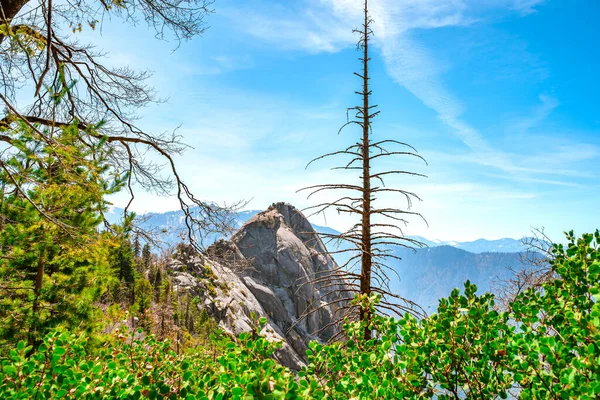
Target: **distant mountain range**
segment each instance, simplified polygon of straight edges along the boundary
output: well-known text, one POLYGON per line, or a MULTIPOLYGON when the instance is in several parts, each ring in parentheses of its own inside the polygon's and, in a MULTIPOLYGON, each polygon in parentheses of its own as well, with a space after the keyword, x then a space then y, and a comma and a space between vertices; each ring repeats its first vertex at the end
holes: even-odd
POLYGON ((402 295, 422 306, 429 314, 437 308, 438 299, 448 296, 454 288, 463 289, 465 281, 469 280, 477 286, 480 293, 492 290, 495 281, 507 280, 514 273, 510 270, 517 270, 523 268, 522 259, 522 253, 512 252, 488 252, 474 253, 458 248, 446 245, 420 249, 415 252, 409 251, 395 252, 402 260, 391 260, 390 265, 399 275, 392 277, 390 285, 394 292, 402 295))
POLYGON ((508 238, 499 239, 495 240, 479 239, 472 241, 463 242, 451 241, 429 240, 419 236, 414 236, 413 238, 427 244, 428 247, 449 246, 464 250, 473 253, 497 252, 508 253, 524 251, 523 245, 521 241, 516 239, 508 238))
MULTIPOLYGON (((414 251, 404 249, 395 251, 393 255, 400 256, 402 260, 390 260, 389 265, 398 274, 390 273, 390 286, 394 292, 418 303, 429 313, 435 311, 439 298, 448 296, 454 287, 463 288, 463 283, 468 280, 477 285, 480 291, 489 291, 494 281, 506 279, 512 275, 511 269, 522 268, 520 252, 526 251, 519 240, 509 238, 494 240, 479 239, 467 242, 432 240, 418 236, 411 236, 428 246, 414 251)), ((150 213, 143 216, 142 228, 159 232, 163 241, 172 245, 181 241, 186 232, 183 212, 179 210, 163 213, 150 213)), ((240 227, 247 221, 257 214, 260 210, 239 211, 236 216, 237 227, 240 227)), ((122 215, 123 209, 113 208, 106 216, 110 223, 118 222, 122 215)), ((333 228, 312 224, 316 231, 323 233, 338 233, 333 228)), ((206 239, 205 246, 217 240, 218 235, 206 239)), ((341 254, 333 256, 341 265, 345 260, 341 254)))
MULTIPOLYGON (((525 250, 520 240, 510 238, 506 238, 494 240, 478 239, 474 241, 458 242, 460 241, 444 241, 432 239, 428 239, 420 236, 410 236, 410 238, 420 241, 430 248, 444 246, 448 246, 478 254, 490 252, 495 253, 517 253, 525 250)), ((172 244, 179 242, 182 234, 185 234, 184 215, 181 210, 176 210, 163 213, 148 213, 141 216, 144 221, 139 225, 143 228, 160 232, 162 237, 165 242, 172 244)), ((236 213, 237 228, 241 227, 243 224, 262 210, 247 210, 236 213)), ((122 218, 123 209, 114 206, 106 215, 108 221, 112 223, 118 222, 122 218)), ((332 228, 320 225, 312 224, 317 232, 334 234, 339 232, 332 228)))
MULTIPOLYGON (((183 240, 187 235, 187 228, 185 225, 185 217, 183 211, 178 210, 161 213, 149 213, 137 216, 139 227, 150 232, 153 232, 160 236, 161 241, 169 245, 175 245, 183 240)), ((247 221, 259 212, 258 210, 238 211, 235 216, 236 224, 235 228, 239 228, 247 221)), ((111 223, 117 223, 122 220, 123 208, 112 207, 105 215, 106 219, 111 223)), ((218 235, 211 235, 205 239, 205 245, 209 245, 223 236, 218 235)))

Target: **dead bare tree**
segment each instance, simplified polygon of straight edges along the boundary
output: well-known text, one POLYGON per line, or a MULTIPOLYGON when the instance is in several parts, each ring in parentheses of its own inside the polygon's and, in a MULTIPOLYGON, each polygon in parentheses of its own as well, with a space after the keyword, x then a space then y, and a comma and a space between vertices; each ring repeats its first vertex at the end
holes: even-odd
MULTIPOLYGON (((417 304, 391 292, 389 285, 390 279, 388 274, 395 271, 385 262, 390 259, 401 259, 392 252, 397 248, 411 248, 424 246, 419 241, 406 237, 400 224, 406 226, 408 217, 415 216, 424 219, 418 212, 411 211, 413 200, 421 200, 415 193, 402 189, 385 187, 385 179, 392 175, 425 176, 402 168, 380 171, 376 170, 374 164, 383 158, 405 156, 416 158, 426 163, 425 159, 417 153, 416 149, 408 144, 394 139, 372 140, 372 121, 379 113, 377 106, 370 103, 372 92, 369 86, 369 54, 373 20, 369 17, 368 0, 364 0, 364 20, 360 29, 353 30, 360 35, 357 47, 361 54, 362 71, 353 73, 362 80, 362 90, 356 92, 361 98, 361 104, 347 109, 348 113, 353 112, 354 116, 341 127, 338 133, 351 126, 359 126, 361 133, 361 140, 342 150, 329 153, 312 160, 309 165, 315 161, 331 157, 342 156, 347 158, 345 163, 332 169, 360 171, 360 184, 333 183, 310 186, 300 190, 309 192, 308 198, 321 193, 342 193, 340 198, 309 207, 313 215, 332 209, 340 213, 358 217, 360 221, 341 234, 320 234, 328 243, 347 243, 351 247, 330 251, 331 254, 350 252, 352 257, 338 269, 308 278, 307 284, 328 284, 331 288, 330 293, 343 291, 368 297, 372 294, 379 294, 382 298, 376 309, 384 314, 395 313, 400 315, 406 312, 421 315, 425 313, 417 304), (396 194, 408 203, 406 208, 375 206, 378 195, 396 194), (360 265, 360 270, 355 272, 356 265, 360 265)), ((370 321, 371 317, 369 310, 350 304, 339 306, 347 317, 370 321)), ((363 335, 367 339, 371 337, 371 332, 367 327, 363 335)), ((307 313, 315 312, 309 309, 307 313)))
POLYGON ((521 240, 524 250, 520 255, 521 268, 510 268, 511 277, 504 279, 496 279, 493 283, 492 290, 495 295, 498 310, 506 311, 510 308, 510 304, 516 299, 519 294, 530 288, 538 290, 546 283, 559 277, 552 267, 552 260, 556 257, 552 251, 554 244, 545 232, 543 228, 534 228, 532 231, 533 236, 524 238, 521 240))
MULTIPOLYGON (((92 150, 101 146, 110 159, 114 175, 125 177, 130 199, 125 209, 126 214, 135 196, 133 188, 137 186, 160 195, 176 195, 180 208, 184 211, 189 240, 200 250, 202 246, 202 238, 210 233, 229 231, 232 206, 214 204, 196 197, 182 179, 173 159, 187 148, 176 133, 150 133, 136 126, 137 110, 157 100, 153 88, 146 85, 149 71, 138 71, 129 67, 111 68, 102 63, 104 53, 77 41, 76 33, 84 29, 98 29, 106 16, 118 16, 131 23, 136 23, 140 18, 153 28, 160 39, 170 34, 179 42, 203 33, 206 29, 205 18, 210 11, 211 0, 99 0, 67 1, 41 0, 0 0, 0 100, 5 106, 0 118, 0 141, 3 145, 0 161, 3 170, 12 181, 19 181, 19 170, 2 161, 19 151, 18 126, 24 125, 34 133, 36 140, 52 149, 56 147, 55 138, 66 127, 75 125, 79 131, 79 142, 92 150), (17 101, 27 92, 34 93, 31 103, 22 105, 17 101), (148 153, 154 153, 162 162, 149 161, 148 153)), ((32 204, 49 221, 59 223, 43 205, 32 204)))

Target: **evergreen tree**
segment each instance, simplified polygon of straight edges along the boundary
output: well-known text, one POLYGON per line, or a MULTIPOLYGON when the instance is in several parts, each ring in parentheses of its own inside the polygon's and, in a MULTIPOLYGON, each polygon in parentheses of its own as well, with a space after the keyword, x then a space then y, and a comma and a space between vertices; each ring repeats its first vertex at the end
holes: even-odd
POLYGON ((155 301, 159 302, 160 298, 162 283, 162 271, 160 267, 158 267, 155 272, 154 277, 153 284, 155 296, 155 301))
POLYGON ((145 332, 150 333, 153 326, 151 305, 152 307, 153 291, 152 286, 148 280, 144 278, 140 278, 135 282, 136 302, 136 307, 140 321, 140 325, 145 332))
POLYGON ((0 161, 0 183, 4 189, 0 207, 0 219, 4 228, 0 233, 0 245, 2 252, 0 259, 0 330, 0 345, 10 347, 10 343, 23 339, 35 345, 50 328, 60 325, 90 331, 95 327, 91 318, 95 309, 93 304, 107 288, 111 278, 108 259, 109 248, 115 245, 114 238, 108 232, 98 233, 97 228, 107 207, 105 196, 118 191, 123 184, 123 179, 113 176, 111 181, 107 180, 107 163, 102 147, 79 141, 76 127, 68 127, 56 132, 51 143, 42 142, 34 129, 23 123, 12 135, 18 138, 20 152, 13 152, 10 158, 0 161))
POLYGON ((139 235, 135 235, 133 246, 134 255, 136 262, 138 261, 141 255, 141 246, 139 238, 139 235))
MULTIPOLYGON (((135 277, 136 273, 135 269, 136 265, 133 249, 127 233, 123 233, 117 240, 117 246, 111 250, 111 265, 120 282, 120 292, 125 294, 128 301, 131 305, 135 300, 135 277)), ((120 298, 117 300, 124 300, 120 298)))
POLYGON ((164 339, 167 335, 171 328, 170 323, 173 316, 172 313, 172 288, 171 283, 167 277, 162 282, 160 289, 160 291, 157 308, 157 312, 159 323, 159 333, 158 331, 159 338, 164 339))
POLYGON ((144 271, 149 269, 151 265, 152 259, 152 255, 150 247, 148 243, 145 243, 143 247, 141 258, 141 267, 142 267, 144 271))

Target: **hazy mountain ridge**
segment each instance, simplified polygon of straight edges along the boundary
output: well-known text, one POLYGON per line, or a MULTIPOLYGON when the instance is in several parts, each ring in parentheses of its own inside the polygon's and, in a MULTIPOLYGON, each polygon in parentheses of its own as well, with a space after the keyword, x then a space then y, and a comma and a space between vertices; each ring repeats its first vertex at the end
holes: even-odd
MULTIPOLYGON (((444 246, 452 247, 474 253, 518 253, 526 250, 523 246, 521 240, 510 238, 504 238, 495 240, 479 239, 472 241, 444 241, 432 239, 428 239, 421 236, 408 236, 411 238, 420 241, 430 248, 444 246)), ((162 213, 148 213, 138 216, 144 221, 140 224, 142 228, 160 231, 163 238, 167 243, 173 244, 181 240, 180 236, 185 233, 184 216, 182 210, 175 210, 162 213)), ((250 219, 263 210, 244 210, 236 213, 236 224, 235 228, 239 228, 250 219)), ((105 214, 109 222, 114 223, 118 222, 121 218, 123 210, 122 208, 113 207, 109 212, 105 214)), ((317 232, 328 233, 340 233, 334 229, 326 226, 311 224, 317 232)), ((214 235, 206 240, 207 245, 223 237, 214 235)))
POLYGON ((406 297, 418 303, 429 313, 435 311, 438 299, 443 297, 447 297, 454 288, 462 289, 465 281, 469 281, 477 285, 480 292, 491 291, 494 281, 506 279, 512 275, 511 269, 519 269, 523 267, 521 260, 522 253, 505 253, 495 252, 473 253, 453 246, 442 246, 420 249, 415 252, 408 250, 395 252, 395 255, 402 257, 402 261, 394 260, 389 263, 397 271, 399 279, 392 278, 390 285, 393 291, 406 297))
MULTIPOLYGON (((417 236, 410 236, 428 246, 414 251, 406 249, 394 251, 394 254, 403 260, 389 259, 388 263, 397 273, 390 273, 390 287, 394 292, 418 303, 429 313, 435 311, 438 299, 448 296, 453 289, 457 287, 462 289, 464 282, 468 280, 477 285, 481 292, 491 290, 494 280, 507 278, 513 273, 509 270, 522 268, 520 252, 526 251, 519 240, 508 238, 496 240, 479 239, 471 242, 458 242, 431 240, 417 236)), ((186 234, 182 210, 163 213, 150 213, 143 216, 141 226, 146 229, 153 229, 159 232, 165 242, 175 245, 186 234)), ((237 212, 236 219, 237 228, 241 227, 255 216, 261 212, 259 209, 237 212)), ((118 221, 123 210, 115 208, 106 217, 112 222, 118 221)), ((333 228, 311 224, 317 232, 338 233, 333 228)), ((333 254, 339 265, 344 263, 349 253, 333 254)), ((205 246, 224 237, 216 235, 205 239, 205 246)), ((331 252, 334 246, 328 246, 331 252)))
POLYGON ((457 241, 450 241, 432 240, 419 236, 409 236, 412 238, 420 241, 430 247, 448 246, 464 250, 473 253, 499 252, 500 253, 515 253, 525 251, 521 240, 510 238, 505 238, 493 240, 483 239, 479 239, 472 241, 459 242, 457 241))

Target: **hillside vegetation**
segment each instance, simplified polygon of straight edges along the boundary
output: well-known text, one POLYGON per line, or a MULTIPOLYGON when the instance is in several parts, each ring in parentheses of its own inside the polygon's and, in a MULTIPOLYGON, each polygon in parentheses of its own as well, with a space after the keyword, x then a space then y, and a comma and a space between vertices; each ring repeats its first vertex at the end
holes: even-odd
MULTIPOLYGON (((506 398, 513 395, 523 399, 570 398, 594 399, 600 394, 600 305, 600 255, 598 251, 600 232, 577 239, 569 234, 567 246, 555 245, 552 267, 560 277, 545 284, 541 290, 531 288, 518 295, 506 312, 496 312, 492 294, 476 294, 476 287, 467 282, 463 291, 455 290, 439 303, 437 313, 419 321, 408 315, 400 319, 376 315, 370 328, 375 333, 370 341, 363 338, 364 321, 344 325, 347 340, 326 344, 314 342, 309 346, 307 366, 295 374, 273 360, 272 355, 279 344, 268 341, 260 335, 266 319, 256 320, 253 331, 234 337, 225 334, 205 315, 197 315, 193 324, 174 329, 164 336, 145 320, 158 321, 161 314, 139 307, 143 294, 131 310, 142 326, 134 331, 122 320, 130 317, 117 304, 96 312, 102 316, 103 326, 95 323, 96 331, 72 325, 46 328, 40 343, 24 340, 8 340, 3 352, 0 398, 155 398, 220 399, 311 399, 472 398, 506 398)), ((354 299, 363 307, 374 307, 379 297, 354 299)), ((152 286, 138 276, 136 287, 152 286)), ((170 317, 179 322, 182 316, 172 309, 170 317)), ((161 301, 148 300, 155 311, 161 301)))

